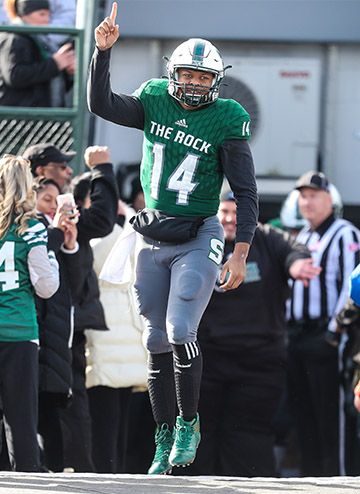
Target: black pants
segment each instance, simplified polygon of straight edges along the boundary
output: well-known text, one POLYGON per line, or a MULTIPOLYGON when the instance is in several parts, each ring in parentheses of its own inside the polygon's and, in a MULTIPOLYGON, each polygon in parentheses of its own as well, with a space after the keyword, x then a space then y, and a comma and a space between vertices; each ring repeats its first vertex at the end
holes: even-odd
POLYGON ((12 469, 16 471, 35 472, 39 470, 40 464, 39 449, 37 439, 38 405, 38 346, 34 343, 28 342, 0 342, 0 390, 4 420, 4 425, 9 458, 12 469))
POLYGON ((66 409, 60 411, 63 439, 64 461, 64 466, 73 468, 77 472, 95 472, 95 468, 92 459, 91 417, 89 407, 87 391, 85 385, 85 370, 86 366, 85 349, 85 344, 86 340, 83 332, 75 332, 74 337, 72 350, 73 392, 73 399, 70 406, 66 409))
POLYGON ((53 472, 62 472, 64 467, 63 454, 63 439, 60 415, 62 410, 66 408, 67 398, 65 394, 46 392, 39 392, 39 410, 38 433, 41 445, 41 461, 44 466, 53 472))
POLYGON ((338 350, 324 340, 325 329, 314 328, 307 330, 290 329, 289 336, 289 357, 288 394, 295 412, 297 433, 300 447, 301 465, 301 472, 303 476, 330 476, 339 475, 339 387, 338 350))
POLYGON ((155 448, 154 437, 156 425, 155 425, 151 406, 148 391, 141 391, 132 393, 130 408, 127 451, 126 458, 125 471, 128 473, 140 474, 138 473, 146 474, 154 457, 155 448))
POLYGON ((278 406, 285 380, 285 353, 283 349, 266 349, 268 352, 247 352, 241 348, 223 349, 220 345, 214 346, 201 342, 204 362, 203 378, 200 393, 199 411, 200 417, 200 428, 202 437, 195 462, 188 470, 190 474, 205 475, 245 476, 275 476, 275 464, 273 451, 274 437, 272 421, 278 406))
POLYGON ((113 388, 105 386, 96 386, 88 389, 89 404, 92 421, 92 441, 93 459, 95 467, 97 473, 125 473, 125 466, 127 441, 129 418, 130 404, 132 391, 132 387, 122 388, 113 388))

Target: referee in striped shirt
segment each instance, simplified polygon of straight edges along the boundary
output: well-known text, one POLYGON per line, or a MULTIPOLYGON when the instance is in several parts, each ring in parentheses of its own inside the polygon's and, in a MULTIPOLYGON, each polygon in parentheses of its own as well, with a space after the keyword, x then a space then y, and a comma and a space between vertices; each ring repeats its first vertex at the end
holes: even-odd
POLYGON ((307 245, 317 266, 322 268, 320 275, 309 282, 308 288, 298 281, 292 281, 292 292, 289 308, 289 396, 294 406, 301 457, 301 475, 306 476, 325 476, 344 475, 344 438, 343 395, 340 385, 339 355, 341 351, 340 337, 335 328, 335 316, 344 307, 348 293, 348 282, 350 274, 359 262, 360 231, 348 221, 335 217, 328 182, 324 174, 311 171, 300 177, 295 186, 300 192, 298 201, 299 211, 309 224, 300 231, 297 240, 307 245))

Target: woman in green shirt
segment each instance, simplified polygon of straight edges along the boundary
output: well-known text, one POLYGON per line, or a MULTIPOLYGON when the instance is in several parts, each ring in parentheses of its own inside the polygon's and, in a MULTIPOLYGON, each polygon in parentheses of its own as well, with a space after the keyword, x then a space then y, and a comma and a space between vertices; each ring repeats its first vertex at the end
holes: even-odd
POLYGON ((39 451, 37 440, 38 403, 38 328, 35 309, 34 292, 44 298, 49 298, 57 291, 59 284, 58 265, 53 252, 47 252, 47 232, 45 226, 36 219, 36 201, 32 177, 28 161, 20 157, 5 155, 0 161, 0 391, 6 439, 11 467, 15 471, 40 471, 39 451))

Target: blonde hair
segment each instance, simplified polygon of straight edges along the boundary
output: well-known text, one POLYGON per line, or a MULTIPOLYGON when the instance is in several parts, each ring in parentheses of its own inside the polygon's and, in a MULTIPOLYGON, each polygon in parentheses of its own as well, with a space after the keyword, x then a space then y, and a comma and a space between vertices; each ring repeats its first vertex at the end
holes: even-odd
POLYGON ((23 234, 28 226, 28 220, 36 217, 36 194, 33 188, 33 180, 30 168, 30 162, 21 156, 5 155, 0 160, 0 239, 4 236, 14 222, 17 226, 16 231, 18 235, 23 234))
POLYGON ((12 21, 16 18, 18 17, 17 11, 15 6, 16 0, 4 0, 3 7, 10 21, 12 21))

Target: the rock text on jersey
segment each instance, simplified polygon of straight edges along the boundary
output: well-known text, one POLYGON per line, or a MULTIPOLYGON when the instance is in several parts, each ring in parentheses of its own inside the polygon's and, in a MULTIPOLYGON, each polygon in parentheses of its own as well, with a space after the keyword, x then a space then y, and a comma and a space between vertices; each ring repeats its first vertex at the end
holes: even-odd
POLYGON ((151 121, 150 133, 168 140, 172 140, 177 143, 182 144, 195 150, 203 153, 208 154, 211 144, 200 138, 197 138, 191 134, 185 132, 181 130, 175 129, 172 127, 166 127, 166 126, 153 121, 151 121))

